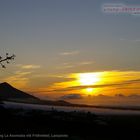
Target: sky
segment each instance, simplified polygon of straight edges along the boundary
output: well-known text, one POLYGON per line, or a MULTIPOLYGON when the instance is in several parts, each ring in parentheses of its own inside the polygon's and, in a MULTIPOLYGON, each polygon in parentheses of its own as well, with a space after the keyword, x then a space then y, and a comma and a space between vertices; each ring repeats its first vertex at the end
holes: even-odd
POLYGON ((65 96, 76 97, 82 102, 80 98, 81 96, 85 99, 86 97, 103 94, 109 96, 115 95, 119 93, 125 95, 140 94, 140 67, 139 63, 140 57, 139 53, 140 51, 140 15, 133 15, 129 13, 105 13, 102 8, 106 4, 120 4, 129 5, 133 7, 140 6, 140 2, 137 0, 116 0, 115 2, 112 0, 38 0, 0 0, 0 55, 4 56, 6 52, 17 55, 15 61, 8 65, 6 69, 1 69, 0 80, 2 82, 6 81, 18 88, 40 97, 54 99, 65 98, 65 96))

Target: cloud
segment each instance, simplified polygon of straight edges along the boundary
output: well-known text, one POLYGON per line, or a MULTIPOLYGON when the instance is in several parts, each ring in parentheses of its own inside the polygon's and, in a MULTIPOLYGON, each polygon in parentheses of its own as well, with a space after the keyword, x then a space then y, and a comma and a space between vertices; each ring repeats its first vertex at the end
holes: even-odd
POLYGON ((62 52, 58 55, 67 56, 71 55, 75 55, 79 54, 79 51, 72 51, 68 52, 62 52))
POLYGON ((135 94, 133 93, 132 95, 132 93, 129 95, 122 94, 118 93, 119 94, 116 94, 113 96, 106 95, 100 94, 96 96, 94 96, 92 97, 97 99, 98 98, 102 98, 103 99, 105 98, 108 99, 106 98, 111 99, 118 99, 116 98, 121 99, 140 99, 140 95, 139 94, 135 94))
POLYGON ((4 81, 8 82, 9 83, 10 83, 16 87, 21 87, 19 88, 25 87, 26 87, 26 86, 29 81, 29 77, 28 76, 32 73, 30 72, 26 72, 19 71, 15 72, 15 75, 7 77, 8 78, 4 78, 4 81))
POLYGON ((140 100, 140 95, 138 94, 132 94, 127 97, 131 98, 135 98, 138 99, 139 98, 140 100))
POLYGON ((82 66, 89 65, 93 64, 93 61, 82 61, 84 62, 71 63, 64 63, 60 65, 57 67, 55 68, 60 69, 70 69, 76 67, 82 66))
POLYGON ((79 65, 89 65, 94 63, 91 61, 83 61, 85 62, 80 62, 79 65))
POLYGON ((22 69, 37 69, 41 67, 40 65, 28 64, 30 65, 17 64, 16 66, 22 69))
POLYGON ((120 41, 125 41, 136 42, 140 42, 140 39, 129 39, 121 38, 120 41))
POLYGON ((62 64, 62 65, 57 67, 57 69, 69 69, 75 67, 75 65, 67 63, 66 63, 62 64))
POLYGON ((90 85, 80 86, 82 85, 77 86, 73 86, 65 88, 66 87, 59 89, 55 89, 52 91, 63 91, 61 92, 66 91, 70 91, 83 89, 91 87, 89 88, 99 88, 114 87, 118 87, 122 86, 127 85, 138 83, 140 83, 140 79, 136 79, 134 80, 130 80, 118 83, 106 84, 94 85, 90 85))
POLYGON ((27 72, 29 71, 24 72, 20 71, 16 71, 15 74, 19 76, 25 76, 31 74, 33 72, 27 72))
POLYGON ((140 42, 140 39, 135 39, 137 40, 133 40, 136 42, 140 42))
POLYGON ((21 68, 24 69, 37 69, 41 67, 40 65, 22 65, 21 68))
POLYGON ((51 93, 58 94, 58 95, 66 93, 68 94, 73 93, 81 94, 79 93, 86 94, 87 92, 86 88, 93 88, 93 94, 95 91, 96 95, 103 93, 104 94, 114 95, 117 91, 117 93, 121 93, 125 92, 125 95, 129 94, 133 92, 135 93, 139 93, 140 89, 139 90, 140 82, 140 71, 119 71, 113 70, 115 71, 111 71, 93 72, 89 72, 91 73, 98 74, 101 81, 90 85, 84 85, 79 82, 79 77, 77 77, 78 74, 82 74, 80 73, 71 73, 60 75, 54 75, 50 76, 50 80, 52 77, 53 79, 51 84, 44 88, 46 92, 51 93))
POLYGON ((140 79, 132 79, 134 80, 129 80, 125 82, 127 83, 139 83, 140 81, 140 79))
POLYGON ((125 97, 125 95, 121 94, 115 94, 115 97, 125 97))
POLYGON ((82 99, 82 96, 79 94, 70 94, 62 96, 61 95, 60 99, 65 100, 78 99, 82 99))

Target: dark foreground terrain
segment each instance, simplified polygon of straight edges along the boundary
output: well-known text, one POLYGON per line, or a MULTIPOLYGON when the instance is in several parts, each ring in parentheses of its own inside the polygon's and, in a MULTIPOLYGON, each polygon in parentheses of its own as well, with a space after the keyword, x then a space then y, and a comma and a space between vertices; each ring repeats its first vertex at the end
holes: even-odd
POLYGON ((51 111, 32 110, 14 109, 7 109, 0 105, 0 138, 4 137, 5 138, 10 137, 21 139, 25 138, 28 139, 59 139, 64 140, 62 139, 73 140, 92 140, 105 139, 109 140, 109 139, 113 140, 128 139, 128 138, 133 140, 138 139, 140 139, 140 116, 132 115, 116 115, 96 116, 96 115, 89 112, 90 113, 74 112, 66 112, 53 110, 51 111))

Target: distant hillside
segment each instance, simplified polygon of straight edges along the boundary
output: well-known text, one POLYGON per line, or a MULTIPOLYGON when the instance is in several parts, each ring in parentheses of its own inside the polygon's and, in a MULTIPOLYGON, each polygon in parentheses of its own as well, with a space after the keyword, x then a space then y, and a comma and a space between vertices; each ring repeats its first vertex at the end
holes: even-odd
POLYGON ((9 84, 5 82, 3 83, 1 83, 0 86, 0 100, 3 101, 12 101, 16 102, 31 103, 39 104, 54 105, 58 105, 63 106, 67 105, 65 106, 71 105, 71 104, 62 100, 55 101, 47 100, 42 100, 29 94, 15 88, 9 84))
POLYGON ((28 102, 29 100, 32 101, 40 101, 40 99, 31 95, 28 94, 13 87, 9 84, 5 82, 6 83, 1 83, 0 86, 0 99, 3 100, 12 100, 10 101, 14 100, 12 101, 16 100, 19 101, 17 100, 22 101, 23 101, 23 100, 28 102))

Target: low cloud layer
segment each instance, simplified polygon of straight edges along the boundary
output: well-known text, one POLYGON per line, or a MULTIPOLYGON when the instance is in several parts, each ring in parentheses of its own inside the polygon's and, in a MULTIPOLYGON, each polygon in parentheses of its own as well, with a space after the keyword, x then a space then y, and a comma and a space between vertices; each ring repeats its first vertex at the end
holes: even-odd
POLYGON ((71 100, 76 99, 82 99, 83 98, 82 95, 78 94, 70 94, 62 96, 61 95, 60 99, 65 100, 70 100, 73 99, 71 100))

